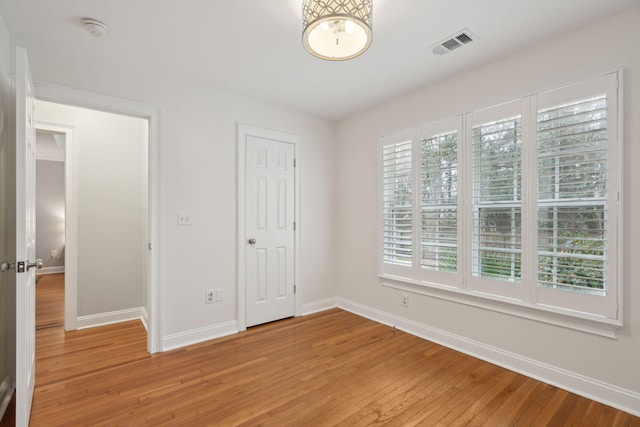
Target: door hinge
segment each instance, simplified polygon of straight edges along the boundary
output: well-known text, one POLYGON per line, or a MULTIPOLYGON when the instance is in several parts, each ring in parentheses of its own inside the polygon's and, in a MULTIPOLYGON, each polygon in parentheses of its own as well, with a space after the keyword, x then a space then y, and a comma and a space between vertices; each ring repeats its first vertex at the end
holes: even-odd
POLYGON ((297 164, 297 160, 295 157, 293 160, 293 167, 295 168, 297 164))
POLYGON ((295 294, 297 290, 297 288, 295 284, 293 288, 294 294, 295 294))
POLYGON ((295 232, 296 228, 296 223, 294 220, 293 225, 293 229, 295 232))
POLYGON ((152 250, 152 244, 150 243, 148 243, 148 250, 152 250))

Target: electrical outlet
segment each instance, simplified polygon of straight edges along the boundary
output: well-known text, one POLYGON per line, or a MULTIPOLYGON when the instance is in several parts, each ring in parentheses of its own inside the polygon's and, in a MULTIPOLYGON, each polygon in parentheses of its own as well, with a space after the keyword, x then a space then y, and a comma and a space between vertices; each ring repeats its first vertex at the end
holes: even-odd
POLYGON ((408 303, 409 303, 408 299, 409 299, 408 295, 404 294, 403 294, 401 295, 400 296, 400 302, 402 307, 408 307, 408 303))
POLYGON ((178 212, 177 219, 178 226, 179 225, 192 225, 192 218, 190 213, 188 212, 178 212))
POLYGON ((214 303, 215 301, 215 292, 213 289, 209 289, 205 291, 205 303, 207 304, 214 303))
POLYGON ((56 249, 52 249, 51 252, 51 258, 57 259, 58 255, 58 251, 56 249))

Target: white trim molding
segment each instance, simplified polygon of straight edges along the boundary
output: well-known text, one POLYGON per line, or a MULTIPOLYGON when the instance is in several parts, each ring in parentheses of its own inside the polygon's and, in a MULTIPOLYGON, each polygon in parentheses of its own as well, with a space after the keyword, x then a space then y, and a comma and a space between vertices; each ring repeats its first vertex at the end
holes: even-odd
MULTIPOLYGON (((190 330, 165 336, 163 339, 163 344, 162 351, 168 351, 187 346, 243 332, 239 328, 239 322, 234 320, 214 325, 190 330)), ((338 307, 335 297, 330 299, 322 300, 304 304, 302 306, 303 316, 304 316, 338 307)))
MULTIPOLYGON (((160 261, 161 257, 160 228, 161 215, 160 210, 160 119, 161 113, 158 107, 134 101, 77 89, 40 82, 35 82, 37 99, 119 114, 147 119, 149 123, 148 148, 148 171, 149 175, 148 184, 149 195, 148 216, 149 238, 148 246, 149 250, 147 263, 148 269, 146 289, 147 297, 147 325, 148 329, 147 340, 147 349, 150 354, 161 351, 162 342, 161 305, 160 287, 161 269, 160 261)), ((70 316, 77 310, 77 306, 69 307, 65 306, 65 317, 70 316)), ((65 326, 66 330, 74 329, 70 323, 65 318, 65 326)), ((70 254, 68 245, 65 253, 68 264, 70 254)), ((73 153, 67 146, 67 153, 73 153)), ((72 214, 67 209, 67 215, 72 214)))
POLYGON ((64 323, 65 331, 77 330, 77 319, 77 164, 76 141, 76 127, 58 124, 41 122, 37 121, 36 129, 53 133, 64 136, 65 144, 65 156, 64 160, 65 168, 65 265, 62 270, 65 274, 64 293, 64 323))
POLYGON ((45 267, 37 271, 36 276, 48 275, 65 273, 65 266, 53 266, 51 267, 45 267))
POLYGON ((325 311, 337 307, 337 302, 336 298, 328 298, 330 299, 321 300, 303 304, 302 307, 302 315, 305 316, 319 312, 325 311))
POLYGON ((148 322, 148 320, 149 316, 146 307, 142 307, 140 308, 141 312, 141 316, 140 319, 144 327, 148 334, 149 329, 148 322))
POLYGON ((622 322, 586 314, 571 312, 553 307, 546 307, 479 292, 468 292, 431 283, 428 286, 418 281, 411 281, 406 279, 380 275, 382 286, 397 290, 431 297, 454 302, 510 315, 583 332, 608 338, 615 339, 617 329, 622 326, 622 322))
POLYGON ((337 307, 355 314, 458 351, 571 392, 616 408, 640 417, 640 393, 635 392, 584 376, 580 374, 555 367, 532 359, 472 340, 361 304, 342 298, 337 298, 337 307))
POLYGON ((247 329, 246 290, 246 257, 245 253, 247 237, 245 231, 245 221, 246 211, 245 200, 247 167, 246 162, 246 146, 248 137, 252 136, 290 143, 294 145, 294 179, 295 183, 294 194, 294 221, 295 225, 294 242, 294 284, 295 288, 294 301, 294 316, 304 316, 302 302, 303 284, 301 278, 301 240, 302 227, 301 212, 301 171, 300 163, 301 155, 300 151, 302 146, 300 137, 294 134, 252 126, 238 122, 237 129, 237 210, 237 291, 238 330, 242 331, 247 329))
POLYGON ((132 320, 140 320, 144 323, 143 319, 146 314, 146 309, 142 307, 122 310, 77 317, 77 329, 83 329, 95 327, 132 320))
POLYGON ((234 320, 209 326, 194 329, 178 333, 168 335, 163 337, 162 344, 162 351, 167 351, 219 338, 226 336, 235 334, 239 332, 238 326, 238 322, 234 320))

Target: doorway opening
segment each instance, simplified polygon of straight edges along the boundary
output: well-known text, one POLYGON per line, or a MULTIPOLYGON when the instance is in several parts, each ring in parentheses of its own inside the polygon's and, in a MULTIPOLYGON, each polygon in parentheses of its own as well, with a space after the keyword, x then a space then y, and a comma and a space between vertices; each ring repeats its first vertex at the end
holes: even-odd
POLYGON ((73 330, 136 319, 140 319, 147 330, 147 350, 152 353, 160 350, 159 332, 153 319, 158 313, 154 306, 157 297, 151 241, 155 228, 151 169, 156 167, 153 161, 154 145, 157 138, 157 112, 147 107, 111 98, 64 88, 47 87, 37 89, 36 113, 37 127, 40 131, 65 135, 65 186, 64 303, 65 330, 73 330))
POLYGON ((63 326, 65 322, 65 295, 64 291, 65 253, 65 134, 61 132, 55 132, 51 130, 36 130, 36 258, 43 260, 43 268, 36 272, 36 329, 41 329, 58 326, 63 326))

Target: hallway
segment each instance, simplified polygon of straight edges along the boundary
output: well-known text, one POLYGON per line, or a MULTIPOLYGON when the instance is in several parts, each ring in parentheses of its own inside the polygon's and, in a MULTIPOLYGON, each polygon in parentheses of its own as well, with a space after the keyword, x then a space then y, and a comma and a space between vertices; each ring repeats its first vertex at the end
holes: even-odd
POLYGON ((64 326, 64 273, 54 274, 38 276, 36 280, 36 329, 40 329, 58 326, 64 326))

